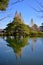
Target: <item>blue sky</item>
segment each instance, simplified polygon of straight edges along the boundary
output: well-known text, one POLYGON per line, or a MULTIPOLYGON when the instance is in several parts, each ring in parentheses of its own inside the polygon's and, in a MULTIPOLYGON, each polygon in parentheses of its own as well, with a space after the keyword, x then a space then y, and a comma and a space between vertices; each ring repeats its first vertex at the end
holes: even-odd
POLYGON ((43 12, 37 12, 34 10, 37 9, 39 11, 42 9, 43 10, 43 7, 40 6, 43 5, 43 0, 40 0, 40 1, 38 0, 36 1, 36 0, 25 0, 23 2, 20 2, 11 6, 11 3, 15 2, 15 1, 17 1, 17 0, 14 1, 14 0, 11 0, 9 1, 9 5, 8 5, 9 7, 6 9, 6 11, 0 11, 0 19, 2 18, 8 16, 9 13, 9 17, 6 18, 2 20, 0 20, 0 27, 2 29, 5 28, 8 23, 11 22, 13 19, 14 18, 15 14, 16 11, 18 11, 19 14, 21 12, 22 13, 22 17, 23 17, 24 23, 26 23, 27 24, 30 25, 31 20, 33 17, 34 23, 36 23, 39 26, 41 25, 41 23, 43 23, 43 18, 40 18, 40 16, 42 16, 43 15, 43 12), (41 5, 38 4, 41 3, 41 5), (36 2, 38 1, 39 3, 36 2), (35 8, 35 9, 34 9, 35 8))

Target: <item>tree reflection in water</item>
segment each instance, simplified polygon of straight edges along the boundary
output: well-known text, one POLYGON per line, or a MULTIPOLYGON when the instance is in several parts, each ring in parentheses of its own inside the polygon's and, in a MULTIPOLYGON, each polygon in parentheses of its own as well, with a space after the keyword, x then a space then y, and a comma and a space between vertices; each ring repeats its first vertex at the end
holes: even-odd
POLYGON ((35 50, 35 44, 37 42, 37 39, 38 37, 32 37, 30 43, 31 43, 31 48, 33 52, 35 50), (32 43, 31 42, 32 42, 32 43))
POLYGON ((21 37, 16 37, 8 36, 8 38, 7 36, 5 40, 8 42, 7 46, 11 47, 13 50, 16 56, 16 58, 20 57, 21 58, 22 51, 25 46, 28 45, 28 37, 23 37, 25 38, 21 37))

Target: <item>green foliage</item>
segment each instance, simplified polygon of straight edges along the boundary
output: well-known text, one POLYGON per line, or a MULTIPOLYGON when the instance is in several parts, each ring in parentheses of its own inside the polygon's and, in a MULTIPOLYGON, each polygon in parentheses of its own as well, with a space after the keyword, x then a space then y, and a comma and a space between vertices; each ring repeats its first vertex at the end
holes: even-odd
POLYGON ((35 24, 31 27, 30 27, 24 23, 24 21, 22 19, 21 15, 19 15, 16 11, 16 14, 12 22, 7 25, 6 30, 7 34, 10 35, 14 35, 23 36, 21 35, 25 36, 29 35, 34 36, 38 36, 39 34, 43 34, 43 33, 37 33, 41 31, 38 30, 38 26, 35 24))
POLYGON ((8 5, 9 0, 0 0, 0 10, 3 10, 1 11, 5 10, 8 5))
POLYGON ((18 32, 19 35, 29 35, 29 25, 28 27, 25 23, 24 25, 24 21, 22 20, 21 19, 19 16, 18 17, 14 17, 14 21, 13 19, 12 23, 9 23, 6 28, 6 32, 10 34, 14 34, 14 32, 18 32))
POLYGON ((16 54, 19 54, 19 51, 21 53, 23 46, 24 48, 27 44, 28 46, 28 37, 22 38, 22 39, 18 37, 17 39, 17 37, 12 39, 10 38, 12 37, 7 37, 6 41, 9 43, 7 45, 13 49, 16 54))

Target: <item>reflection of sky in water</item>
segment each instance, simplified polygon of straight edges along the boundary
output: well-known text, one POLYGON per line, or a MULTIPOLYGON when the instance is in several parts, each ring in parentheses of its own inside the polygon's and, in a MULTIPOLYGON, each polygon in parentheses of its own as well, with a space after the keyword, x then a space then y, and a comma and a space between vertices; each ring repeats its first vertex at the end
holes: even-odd
MULTIPOLYGON (((43 38, 31 38, 27 41, 28 43, 28 45, 27 45, 22 48, 21 47, 21 52, 19 53, 20 55, 19 57, 14 51, 12 47, 7 46, 7 44, 9 44, 6 40, 5 42, 5 37, 4 39, 0 38, 0 65, 43 65, 43 38), (18 57, 17 58, 17 56, 18 56, 18 57)), ((7 39, 7 38, 6 37, 6 39, 7 39)), ((18 50, 18 52, 19 52, 19 51, 18 50)))

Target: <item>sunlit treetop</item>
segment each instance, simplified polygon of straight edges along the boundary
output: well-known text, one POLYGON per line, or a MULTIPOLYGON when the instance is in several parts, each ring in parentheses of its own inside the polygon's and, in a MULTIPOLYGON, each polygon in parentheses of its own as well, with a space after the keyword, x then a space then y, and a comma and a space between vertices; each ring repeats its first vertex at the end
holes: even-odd
POLYGON ((1 11, 6 10, 6 8, 8 5, 9 0, 0 0, 0 9, 1 11))

